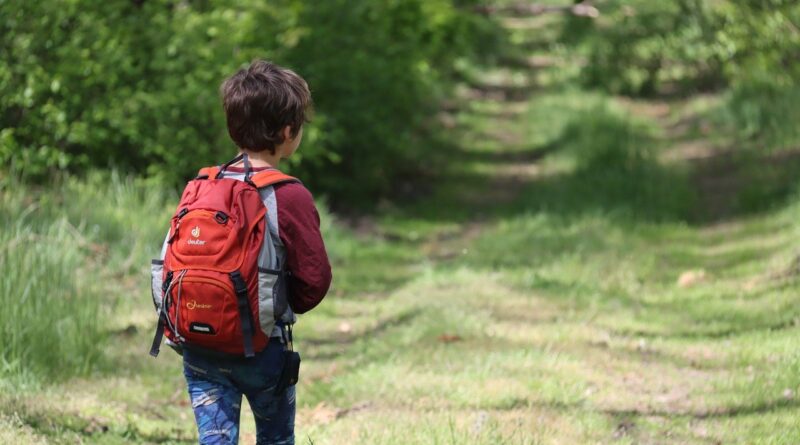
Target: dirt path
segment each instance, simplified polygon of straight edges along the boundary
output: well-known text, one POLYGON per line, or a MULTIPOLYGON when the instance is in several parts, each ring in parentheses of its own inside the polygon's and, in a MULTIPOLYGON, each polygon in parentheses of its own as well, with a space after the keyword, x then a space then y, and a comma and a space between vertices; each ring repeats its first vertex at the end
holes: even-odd
MULTIPOLYGON (((555 341, 546 345, 581 363, 578 373, 588 384, 584 394, 589 409, 610 419, 616 425, 611 437, 615 440, 627 439, 636 443, 716 443, 701 422, 710 416, 726 416, 729 410, 716 407, 707 397, 715 391, 715 383, 730 378, 730 371, 722 368, 710 368, 698 364, 715 357, 708 349, 702 357, 693 356, 694 352, 674 355, 664 353, 662 341, 651 344, 651 338, 616 333, 604 325, 590 321, 575 327, 581 341, 555 341), (687 419, 688 430, 681 432, 674 430, 675 419, 687 419)), ((686 121, 674 123, 672 104, 660 101, 647 102, 620 100, 636 114, 649 118, 661 127, 670 146, 663 151, 663 163, 688 163, 691 173, 691 184, 697 196, 695 219, 713 223, 735 216, 737 199, 743 184, 739 161, 730 150, 714 146, 700 134, 695 137, 688 136, 689 125, 686 121)), ((524 188, 544 175, 541 160, 546 153, 524 151, 525 142, 522 136, 505 131, 491 135, 497 143, 508 147, 507 153, 496 153, 486 193, 487 201, 500 208, 514 201, 524 188)), ((492 225, 489 221, 475 221, 463 226, 460 233, 443 238, 434 238, 425 243, 424 250, 433 261, 447 260, 470 248, 471 243, 492 225)), ((496 82, 484 90, 479 89, 471 96, 495 102, 498 109, 525 110, 519 103, 529 99, 536 89, 533 81, 535 68, 529 67, 527 89, 505 88, 496 82)), ((549 337, 553 326, 523 320, 521 324, 498 317, 493 321, 501 325, 510 323, 535 338, 549 337)), ((521 118, 521 110, 488 117, 506 122, 521 118)), ((535 299, 531 311, 557 314, 557 310, 544 306, 541 300, 535 299)))

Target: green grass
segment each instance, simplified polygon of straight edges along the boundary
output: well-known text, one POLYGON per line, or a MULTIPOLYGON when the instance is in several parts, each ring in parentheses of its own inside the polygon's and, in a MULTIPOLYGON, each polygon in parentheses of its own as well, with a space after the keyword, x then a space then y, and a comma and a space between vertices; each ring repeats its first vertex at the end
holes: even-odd
POLYGON ((3 229, 0 233, 0 263, 3 273, 0 283, 0 303, 4 308, 0 315, 4 345, 0 362, 0 377, 14 381, 12 386, 31 385, 50 380, 60 381, 79 375, 86 375, 110 365, 103 362, 103 352, 112 330, 117 328, 117 312, 132 306, 124 297, 125 289, 133 290, 132 283, 157 239, 158 226, 155 222, 166 215, 167 194, 152 186, 116 175, 94 174, 83 181, 67 178, 57 180, 50 192, 31 190, 12 178, 5 178, 0 186, 0 206, 3 229))
MULTIPOLYGON (((530 161, 499 157, 491 167, 476 169, 475 152, 495 153, 502 147, 482 146, 465 152, 462 175, 454 174, 440 187, 449 190, 492 184, 507 166, 531 161, 542 169, 485 206, 483 219, 470 218, 470 212, 429 219, 443 198, 441 189, 418 202, 389 211, 352 230, 322 208, 321 217, 336 277, 330 295, 317 309, 303 316, 295 331, 304 362, 298 390, 297 443, 539 444, 544 443, 792 443, 796 434, 797 398, 800 391, 795 271, 800 201, 706 227, 691 222, 685 207, 660 206, 660 195, 684 202, 690 187, 687 164, 662 164, 656 155, 663 147, 659 129, 651 128, 631 141, 646 141, 656 153, 629 163, 627 155, 602 160, 622 185, 602 180, 571 159, 578 151, 564 149, 530 161), (677 285, 678 278, 689 270, 704 270, 705 278, 685 288, 677 285), (638 173, 640 161, 671 179, 638 173), (623 189, 639 185, 642 198, 623 189)), ((145 354, 154 322, 147 287, 147 259, 156 252, 175 194, 160 192, 154 185, 112 175, 66 180, 57 190, 27 192, 13 187, 4 188, 3 260, 18 272, 4 277, 10 289, 31 285, 47 304, 62 304, 59 314, 24 306, 2 326, 27 327, 42 314, 67 331, 33 330, 16 354, 18 367, 5 369, 0 422, 0 439, 22 443, 193 443, 195 434, 177 356, 166 354, 154 361, 145 354), (43 269, 52 280, 33 282, 24 271, 43 269), (48 255, 51 240, 60 242, 60 255, 48 255), (21 375, 38 384, 18 388, 21 375), (33 352, 41 349, 57 355, 43 359, 33 352), (23 239, 29 249, 8 249, 23 239), (83 275, 96 270, 98 279, 89 280, 83 275)), ((512 147, 523 154, 563 137, 571 122, 597 121, 573 136, 587 143, 652 124, 626 124, 627 115, 610 102, 596 118, 579 109, 563 112, 574 117, 532 147, 512 147)), ((253 441, 252 418, 244 414, 242 442, 253 441)), ((468 194, 446 205, 467 206, 473 198, 468 194)), ((515 119, 522 125, 535 111, 524 111, 515 119)))
POLYGON ((326 411, 323 402, 341 409, 341 418, 309 429, 319 443, 345 443, 347 437, 382 438, 388 443, 440 441, 459 444, 465 438, 447 439, 450 416, 455 418, 455 430, 476 443, 607 443, 619 436, 624 443, 703 443, 707 440, 729 443, 789 443, 797 405, 784 392, 800 387, 796 371, 798 355, 791 347, 797 336, 793 321, 799 314, 792 306, 795 281, 767 277, 791 264, 793 253, 790 241, 797 233, 787 223, 798 215, 795 207, 768 216, 739 223, 728 229, 695 229, 678 223, 630 223, 613 216, 578 217, 571 221, 536 214, 488 227, 463 256, 437 265, 363 312, 362 304, 331 301, 335 313, 308 316, 319 329, 305 332, 311 356, 330 350, 323 340, 336 335, 336 359, 324 359, 320 376, 313 375, 302 384, 307 412, 326 411), (678 288, 675 280, 687 268, 707 269, 711 278, 690 288, 678 288), (489 417, 506 436, 471 435, 473 422, 482 415, 489 417), (438 428, 419 427, 427 436, 401 429, 429 418, 438 428), (409 316, 374 335, 375 326, 393 317, 409 316), (341 319, 353 325, 353 332, 345 336, 336 331, 341 319), (765 251, 760 241, 772 236, 779 247, 765 251), (442 334, 460 337, 459 342, 441 342, 442 334), (769 424, 789 427, 770 431, 769 424), (364 406, 351 415, 346 409, 364 406))
MULTIPOLYGON (((66 369, 70 373, 86 373, 100 358, 100 348, 93 343, 102 339, 100 321, 101 294, 94 289, 78 289, 76 273, 87 259, 69 223, 62 219, 40 230, 34 230, 23 223, 9 223, 0 235, 0 269, 4 270, 0 284, 0 303, 4 309, 0 317, 1 334, 4 342, 0 364, 0 376, 19 376, 27 380, 33 375, 56 376, 66 369)), ((87 272, 83 272, 84 281, 87 272)))
MULTIPOLYGON (((647 102, 559 88, 550 88, 522 101, 468 100, 453 117, 454 158, 433 184, 419 187, 412 200, 376 204, 376 211, 348 225, 320 204, 322 228, 334 269, 334 282, 326 301, 299 321, 294 335, 304 360, 298 389, 297 442, 309 444, 642 444, 793 444, 800 433, 796 419, 800 413, 800 310, 797 306, 800 199, 795 182, 797 163, 746 153, 717 168, 714 151, 737 142, 726 128, 706 118, 720 98, 647 102), (697 175, 731 175, 734 185, 718 189, 703 186, 697 175), (717 199, 733 202, 717 219, 706 206, 717 199), (700 161, 679 153, 687 145, 711 153, 700 161), (677 281, 691 271, 701 277, 682 287, 677 281)), ((43 191, 5 180, 0 191, 0 246, 2 321, 4 367, 0 376, 0 443, 196 443, 196 435, 177 355, 164 353, 155 361, 146 354, 154 323, 147 277, 148 258, 156 254, 177 194, 146 180, 94 173, 84 178, 62 178, 43 191), (18 304, 23 295, 35 296, 33 304, 18 304)), ((518 73, 501 70, 481 76, 477 69, 471 82, 521 82, 518 73)), ((242 442, 254 442, 252 418, 244 409, 242 442)), ((557 69, 536 76, 558 77, 557 69)))
MULTIPOLYGON (((456 177, 442 188, 477 190, 521 157, 487 159, 495 163, 482 169, 473 153, 537 150, 556 139, 561 149, 538 161, 543 171, 532 175, 523 187, 500 200, 483 204, 488 218, 478 225, 462 214, 440 220, 441 231, 428 227, 417 259, 418 273, 382 298, 364 301, 356 297, 326 302, 328 310, 308 315, 300 332, 306 337, 306 353, 318 364, 301 384, 301 416, 310 426, 303 431, 318 443, 575 443, 791 443, 797 431, 798 354, 791 348, 797 337, 795 257, 797 195, 755 216, 749 212, 724 223, 702 226, 693 219, 694 193, 690 182, 691 164, 658 162, 658 151, 671 148, 659 129, 645 130, 643 138, 627 139, 654 151, 629 164, 630 157, 604 157, 609 173, 598 173, 572 162, 566 132, 587 145, 594 141, 623 140, 632 128, 614 108, 603 116, 576 109, 560 112, 575 117, 565 122, 589 122, 588 129, 543 129, 541 140, 532 145, 473 144, 465 154, 467 174, 456 177), (692 270, 704 270, 705 278, 685 288, 676 284, 681 275, 692 270), (481 420, 493 426, 491 432, 474 428, 481 420), (462 227, 460 235, 452 235, 452 224, 462 227)), ((396 215, 382 219, 378 232, 397 232, 403 220, 396 215)), ((425 214, 443 201, 437 194, 411 207, 425 214)), ((396 241, 397 246, 420 245, 416 239, 396 241)), ((484 131, 477 123, 489 121, 465 122, 472 130, 484 131)), ((470 204, 469 196, 454 201, 470 204)))

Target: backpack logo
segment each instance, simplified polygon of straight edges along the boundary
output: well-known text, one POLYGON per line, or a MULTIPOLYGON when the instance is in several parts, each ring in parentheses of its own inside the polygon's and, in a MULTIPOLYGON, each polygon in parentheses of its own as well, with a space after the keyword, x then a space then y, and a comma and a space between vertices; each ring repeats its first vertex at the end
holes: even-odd
MULTIPOLYGON (((186 244, 201 246, 206 244, 206 240, 194 239, 188 239, 186 244)), ((194 238, 198 238, 200 235, 200 230, 199 226, 194 226, 196 227, 191 230, 191 234, 194 238)))
POLYGON ((196 300, 192 300, 186 303, 186 305, 187 309, 191 310, 198 309, 210 309, 213 305, 197 303, 196 300))

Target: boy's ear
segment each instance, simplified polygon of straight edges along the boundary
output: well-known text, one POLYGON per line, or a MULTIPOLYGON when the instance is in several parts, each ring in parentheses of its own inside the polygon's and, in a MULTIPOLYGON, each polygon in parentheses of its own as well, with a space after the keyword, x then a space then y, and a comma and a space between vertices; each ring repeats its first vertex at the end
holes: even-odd
POLYGON ((288 126, 285 126, 282 132, 283 133, 284 141, 292 141, 294 138, 292 134, 292 130, 291 126, 287 125, 288 126))

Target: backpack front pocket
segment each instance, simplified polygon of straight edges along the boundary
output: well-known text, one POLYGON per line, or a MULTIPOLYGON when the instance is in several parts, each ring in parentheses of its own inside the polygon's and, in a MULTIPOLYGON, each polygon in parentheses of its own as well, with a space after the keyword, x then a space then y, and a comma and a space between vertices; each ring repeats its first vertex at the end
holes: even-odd
POLYGON ((220 211, 202 210, 191 210, 183 218, 174 220, 172 233, 169 243, 169 253, 174 257, 170 261, 171 266, 178 269, 187 268, 213 270, 223 272, 232 271, 240 267, 243 260, 242 253, 242 245, 247 243, 249 239, 239 238, 242 234, 236 225, 236 219, 220 211))
MULTIPOLYGON (((228 344, 241 340, 240 326, 234 290, 229 281, 213 278, 203 275, 189 273, 181 279, 171 294, 171 299, 174 303, 174 321, 180 337, 192 344, 204 347, 211 347, 228 344)), ((220 278, 228 278, 224 274, 220 274, 220 278)))

